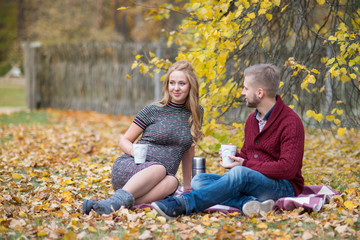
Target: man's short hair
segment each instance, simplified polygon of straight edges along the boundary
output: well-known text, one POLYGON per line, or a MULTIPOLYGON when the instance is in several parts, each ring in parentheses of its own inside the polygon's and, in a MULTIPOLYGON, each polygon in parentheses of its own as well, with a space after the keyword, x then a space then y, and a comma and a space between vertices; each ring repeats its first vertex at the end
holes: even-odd
POLYGON ((262 88, 267 92, 270 97, 275 97, 277 92, 279 88, 280 80, 280 72, 278 68, 274 65, 270 64, 256 64, 245 69, 244 72, 244 76, 253 76, 253 80, 255 84, 262 88))

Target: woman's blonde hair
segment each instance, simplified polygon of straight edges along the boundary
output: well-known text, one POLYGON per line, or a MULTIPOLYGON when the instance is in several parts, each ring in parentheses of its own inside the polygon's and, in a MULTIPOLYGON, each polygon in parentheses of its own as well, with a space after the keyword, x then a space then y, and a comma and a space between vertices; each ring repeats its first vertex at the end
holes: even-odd
POLYGON ((189 124, 191 132, 193 139, 193 143, 196 144, 203 137, 203 133, 201 131, 201 124, 202 119, 200 107, 199 102, 199 84, 194 70, 192 66, 188 61, 183 60, 174 63, 169 69, 164 79, 163 84, 163 89, 164 97, 159 103, 160 106, 166 106, 171 100, 168 88, 169 83, 169 79, 172 72, 177 71, 182 71, 188 79, 190 86, 189 93, 187 98, 185 102, 185 108, 191 112, 191 116, 189 118, 189 124))

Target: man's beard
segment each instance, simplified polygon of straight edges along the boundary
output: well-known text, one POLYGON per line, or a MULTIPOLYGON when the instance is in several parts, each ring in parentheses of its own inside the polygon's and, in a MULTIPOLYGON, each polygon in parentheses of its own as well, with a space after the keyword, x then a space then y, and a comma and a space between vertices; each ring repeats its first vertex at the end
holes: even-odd
POLYGON ((260 102, 260 100, 261 99, 257 98, 256 94, 253 94, 253 97, 251 101, 248 101, 251 99, 247 98, 247 107, 252 108, 256 108, 260 102))

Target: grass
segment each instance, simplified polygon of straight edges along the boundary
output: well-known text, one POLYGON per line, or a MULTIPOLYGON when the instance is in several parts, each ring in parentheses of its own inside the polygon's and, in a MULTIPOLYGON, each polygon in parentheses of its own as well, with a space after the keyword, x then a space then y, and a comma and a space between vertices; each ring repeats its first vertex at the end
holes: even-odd
MULTIPOLYGON (((16 126, 22 124, 30 125, 33 124, 39 124, 44 125, 50 123, 48 113, 45 111, 30 111, 26 112, 24 111, 20 111, 22 112, 17 112, 9 114, 4 114, 0 113, 0 130, 2 126, 16 126)), ((4 143, 13 139, 13 135, 11 135, 4 137, 0 137, 0 145, 4 143)))
POLYGON ((7 125, 14 124, 12 125, 27 124, 32 124, 37 123, 42 125, 49 124, 48 115, 46 111, 20 111, 22 112, 17 112, 9 114, 0 114, 0 126, 3 125, 7 125))
POLYGON ((4 82, 0 82, 0 107, 24 107, 26 106, 26 102, 25 85, 21 83, 4 82))

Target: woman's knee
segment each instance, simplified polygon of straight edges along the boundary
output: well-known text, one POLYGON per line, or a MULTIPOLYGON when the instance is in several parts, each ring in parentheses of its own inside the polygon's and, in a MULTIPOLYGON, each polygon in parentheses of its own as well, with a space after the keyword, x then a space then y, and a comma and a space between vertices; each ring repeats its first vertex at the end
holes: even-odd
POLYGON ((162 165, 158 164, 150 166, 149 165, 148 169, 158 176, 163 176, 165 177, 167 172, 166 168, 162 165))
POLYGON ((167 175, 164 179, 164 180, 166 184, 169 188, 170 189, 174 190, 173 191, 174 193, 177 189, 179 184, 178 180, 175 176, 169 175, 167 175))

